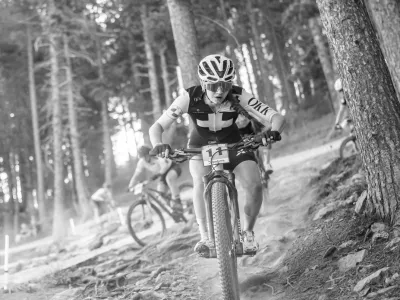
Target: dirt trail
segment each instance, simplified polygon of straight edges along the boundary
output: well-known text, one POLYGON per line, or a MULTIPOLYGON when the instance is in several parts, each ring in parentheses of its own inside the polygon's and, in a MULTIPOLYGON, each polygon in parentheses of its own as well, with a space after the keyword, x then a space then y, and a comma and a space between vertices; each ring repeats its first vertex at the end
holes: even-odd
MULTIPOLYGON (((338 156, 338 148, 341 141, 335 141, 326 145, 288 156, 279 158, 273 161, 274 172, 271 177, 270 188, 265 200, 265 204, 260 215, 255 228, 256 236, 261 248, 255 257, 245 257, 239 259, 239 277, 242 291, 245 291, 241 298, 246 300, 265 299, 279 299, 272 296, 272 288, 266 291, 265 287, 258 286, 261 280, 265 282, 265 275, 278 266, 294 239, 303 228, 308 217, 308 209, 315 199, 313 190, 307 190, 306 186, 312 176, 317 175, 322 166, 331 161, 338 156), (261 273, 264 277, 256 276, 261 273)), ((200 290, 205 291, 207 295, 206 299, 218 299, 220 295, 217 261, 197 258, 190 266, 199 280, 200 290)), ((243 212, 243 203, 239 203, 243 212)), ((239 196, 241 191, 239 186, 239 196)), ((275 294, 278 289, 274 289, 275 294)), ((280 293, 279 297, 284 296, 280 293)))
MULTIPOLYGON (((304 225, 308 209, 313 200, 313 191, 303 190, 312 175, 316 175, 322 166, 337 157, 337 150, 341 141, 335 141, 329 144, 306 151, 273 160, 274 171, 270 184, 270 190, 266 201, 265 212, 260 215, 255 231, 260 245, 260 252, 254 258, 246 257, 239 260, 239 275, 243 291, 246 291, 241 299, 278 299, 270 297, 271 292, 259 287, 260 281, 255 274, 265 274, 279 264, 290 245, 304 225)), ((199 295, 205 295, 204 299, 218 299, 220 291, 216 259, 207 260, 199 258, 191 254, 184 265, 193 275, 198 285, 199 295)), ((42 295, 35 294, 24 299, 41 299, 42 295)), ((11 299, 20 293, 10 295, 11 299)), ((73 258, 79 260, 80 256, 73 258)), ((23 283, 28 278, 23 278, 23 283)), ((2 277, 0 273, 0 283, 2 277)))

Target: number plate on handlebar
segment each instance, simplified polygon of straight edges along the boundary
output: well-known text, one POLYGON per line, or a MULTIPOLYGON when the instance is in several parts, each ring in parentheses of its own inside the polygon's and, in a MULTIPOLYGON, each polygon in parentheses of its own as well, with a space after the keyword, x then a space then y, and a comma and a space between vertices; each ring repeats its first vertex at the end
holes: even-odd
POLYGON ((214 164, 229 163, 229 159, 228 150, 227 144, 214 144, 212 145, 203 146, 202 149, 202 155, 204 166, 210 166, 212 161, 212 164, 214 164))
POLYGON ((142 193, 143 189, 143 184, 141 183, 136 185, 135 185, 134 189, 133 193, 134 191, 134 195, 137 195, 142 193))

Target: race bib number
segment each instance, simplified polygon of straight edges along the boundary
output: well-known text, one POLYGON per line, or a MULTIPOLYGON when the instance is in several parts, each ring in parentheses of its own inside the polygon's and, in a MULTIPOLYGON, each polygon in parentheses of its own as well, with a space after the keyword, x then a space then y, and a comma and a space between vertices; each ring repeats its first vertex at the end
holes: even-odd
POLYGON ((137 195, 142 193, 143 189, 143 184, 139 183, 141 184, 137 184, 134 188, 134 195, 137 195))
POLYGON ((209 166, 213 164, 229 163, 229 158, 227 144, 214 144, 216 145, 211 145, 203 146, 202 149, 202 155, 204 166, 209 166))

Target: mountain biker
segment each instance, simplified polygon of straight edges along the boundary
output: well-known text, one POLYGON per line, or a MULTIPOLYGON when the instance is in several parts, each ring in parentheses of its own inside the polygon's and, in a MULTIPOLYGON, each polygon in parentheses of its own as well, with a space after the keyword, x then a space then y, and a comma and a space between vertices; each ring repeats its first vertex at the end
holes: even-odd
POLYGON ((335 89, 339 94, 340 106, 335 121, 335 130, 341 131, 343 128, 343 126, 347 125, 352 122, 349 116, 349 111, 346 100, 344 96, 344 93, 342 83, 340 78, 335 81, 334 87, 335 89))
POLYGON ((170 190, 172 195, 172 208, 177 212, 183 212, 177 180, 181 173, 181 167, 176 163, 169 159, 152 156, 148 155, 151 149, 149 146, 144 145, 139 148, 138 153, 139 160, 134 173, 129 183, 129 189, 131 189, 138 183, 138 179, 141 174, 146 170, 150 171, 153 174, 150 179, 154 180, 158 178, 160 179, 158 183, 157 190, 165 193, 168 186, 170 190))
MULTIPOLYGON (((172 151, 170 146, 162 142, 162 132, 170 127, 173 122, 183 114, 188 113, 192 121, 190 136, 188 144, 188 148, 196 148, 212 143, 232 143, 240 141, 241 137, 235 122, 240 112, 256 119, 266 124, 271 123, 271 130, 263 133, 267 139, 277 141, 281 139, 280 133, 283 128, 284 120, 281 115, 256 99, 242 88, 232 84, 235 74, 235 70, 232 60, 220 55, 209 55, 202 59, 198 66, 198 74, 201 85, 190 87, 183 94, 176 98, 172 104, 167 110, 151 127, 149 131, 153 147, 152 154, 167 158, 172 151)), ((246 152, 242 151, 229 151, 230 163, 224 164, 224 168, 233 170, 244 190, 245 199, 244 212, 244 225, 242 239, 245 252, 258 251, 258 244, 255 240, 253 230, 262 202, 262 190, 259 172, 255 171, 257 167, 255 156, 253 151, 246 152)), ((201 239, 196 245, 194 250, 205 257, 211 245, 208 239, 208 235, 205 205, 203 197, 204 186, 202 180, 204 175, 210 172, 211 167, 204 167, 201 160, 192 159, 189 163, 190 172, 193 178, 194 191, 193 200, 196 218, 200 231, 201 239)))
MULTIPOLYGON (((270 162, 270 156, 271 144, 266 145, 268 146, 258 148, 256 153, 257 153, 256 157, 258 158, 259 167, 261 174, 261 180, 267 184, 269 177, 273 172, 272 166, 270 162)), ((240 136, 244 137, 251 134, 257 134, 263 128, 257 128, 261 126, 259 126, 242 115, 239 115, 236 121, 236 124, 239 130, 240 136)))
POLYGON ((104 183, 102 187, 100 188, 94 193, 93 194, 90 199, 92 204, 93 204, 95 217, 97 219, 103 214, 107 212, 109 204, 113 207, 115 206, 115 202, 113 199, 111 191, 111 185, 104 183))

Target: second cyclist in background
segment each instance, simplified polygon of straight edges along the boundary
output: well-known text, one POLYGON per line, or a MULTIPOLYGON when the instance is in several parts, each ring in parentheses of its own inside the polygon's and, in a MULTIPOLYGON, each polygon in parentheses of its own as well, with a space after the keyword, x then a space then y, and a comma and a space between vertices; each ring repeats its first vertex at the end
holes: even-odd
POLYGON ((139 177, 147 170, 153 174, 150 179, 155 180, 159 178, 159 182, 157 188, 158 191, 162 192, 166 192, 168 187, 170 189, 173 202, 171 206, 175 212, 182 213, 183 211, 178 183, 178 178, 181 174, 181 167, 176 163, 169 159, 149 155, 151 148, 145 145, 139 148, 138 153, 139 160, 134 173, 129 183, 129 189, 132 189, 138 182, 139 177))

